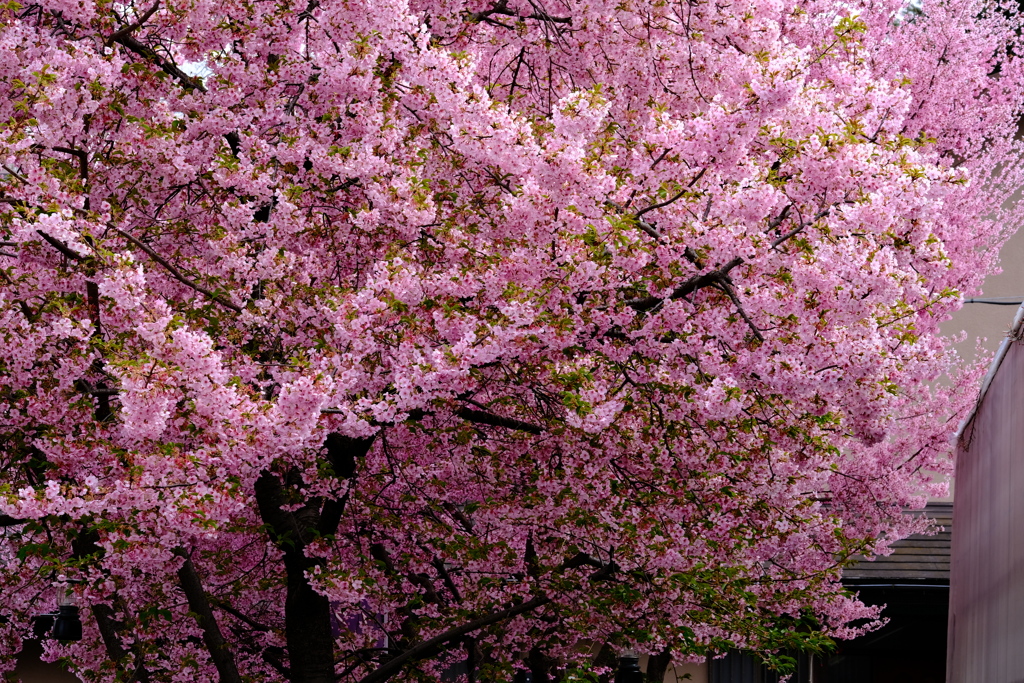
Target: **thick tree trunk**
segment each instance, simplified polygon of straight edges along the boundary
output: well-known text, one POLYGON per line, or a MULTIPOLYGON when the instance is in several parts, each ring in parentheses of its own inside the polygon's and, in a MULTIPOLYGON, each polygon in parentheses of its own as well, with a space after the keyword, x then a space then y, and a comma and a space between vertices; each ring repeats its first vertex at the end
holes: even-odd
POLYGON ((305 576, 305 571, 310 569, 317 563, 305 557, 285 556, 288 584, 285 608, 285 623, 291 683, 335 683, 334 657, 334 640, 331 630, 331 613, 328 599, 311 588, 305 576))
MULTIPOLYGON (((600 667, 608 667, 613 673, 618 664, 615 647, 608 643, 604 643, 594 658, 593 665, 600 667)), ((615 673, 610 674, 605 674, 599 677, 600 683, 610 683, 615 673)))
POLYGON ((664 683, 666 672, 671 663, 671 653, 667 648, 660 653, 649 657, 645 677, 646 683, 664 683))
POLYGON ((556 662, 545 654, 539 648, 535 647, 530 650, 527 661, 528 666, 533 676, 533 683, 553 683, 557 679, 552 675, 556 668, 556 662))
POLYGON ((473 637, 467 637, 465 641, 466 657, 465 663, 467 674, 467 683, 478 683, 477 669, 481 658, 479 649, 477 646, 477 640, 473 637))
MULTIPOLYGON (((285 624, 290 683, 335 683, 335 656, 329 600, 310 586, 307 575, 321 560, 305 556, 305 549, 313 538, 334 535, 344 510, 345 500, 308 499, 302 508, 293 512, 286 511, 285 507, 291 502, 277 474, 265 470, 256 482, 255 493, 261 517, 271 530, 273 540, 284 555, 287 585, 285 608, 285 624)), ((355 439, 331 433, 325 443, 327 459, 338 478, 350 479, 355 476, 358 462, 368 451, 375 439, 355 439)))
POLYGON ((295 513, 285 511, 282 507, 286 502, 284 490, 277 475, 265 471, 257 481, 255 488, 257 501, 262 519, 272 530, 275 542, 284 553, 287 585, 285 608, 285 625, 289 664, 289 683, 334 683, 334 658, 329 601, 311 588, 305 574, 316 565, 317 561, 305 556, 304 549, 309 538, 311 528, 315 528, 319 515, 306 508, 295 513))
MULTIPOLYGON (((149 683, 150 677, 145 665, 145 659, 136 642, 130 653, 123 645, 120 636, 122 626, 119 622, 115 610, 109 605, 101 603, 91 605, 90 610, 96 621, 108 657, 115 665, 118 672, 117 678, 128 683, 149 683)), ((78 560, 94 555, 101 556, 104 550, 98 545, 99 537, 96 531, 83 527, 72 544, 73 557, 78 560)))
POLYGON ((120 639, 118 624, 114 610, 109 605, 103 604, 91 606, 91 611, 95 619, 109 659, 114 662, 119 671, 118 679, 133 683, 149 683, 150 677, 144 663, 144 657, 138 652, 134 652, 134 662, 129 660, 130 653, 124 649, 120 639))
POLYGON ((241 683, 234 656, 220 629, 201 581, 191 560, 185 552, 180 550, 174 553, 184 558, 184 563, 178 571, 179 582, 186 596, 191 612, 196 615, 196 620, 203 632, 203 640, 220 677, 220 683, 241 683))

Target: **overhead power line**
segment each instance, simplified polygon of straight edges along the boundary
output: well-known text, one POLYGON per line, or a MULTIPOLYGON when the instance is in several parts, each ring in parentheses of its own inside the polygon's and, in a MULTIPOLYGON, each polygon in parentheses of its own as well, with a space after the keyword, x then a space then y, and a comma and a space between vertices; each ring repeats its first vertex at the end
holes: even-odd
POLYGON ((984 298, 969 298, 964 300, 964 304, 978 304, 1001 305, 1007 306, 1014 305, 1021 305, 1024 301, 1024 297, 1017 296, 1019 297, 1006 297, 984 298))

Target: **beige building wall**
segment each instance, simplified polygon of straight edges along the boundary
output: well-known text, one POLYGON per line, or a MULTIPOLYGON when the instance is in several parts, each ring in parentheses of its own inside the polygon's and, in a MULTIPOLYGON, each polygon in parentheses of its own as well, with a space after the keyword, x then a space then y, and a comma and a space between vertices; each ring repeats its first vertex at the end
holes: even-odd
MULTIPOLYGON (((947 321, 941 325, 941 332, 947 336, 965 335, 964 339, 953 346, 961 358, 969 361, 977 359, 977 343, 981 340, 983 355, 980 360, 987 366, 1010 328, 1019 304, 1024 298, 1024 229, 1010 238, 1000 252, 1000 264, 1002 272, 987 277, 983 285, 982 293, 973 298, 980 299, 996 299, 1015 303, 1004 305, 996 305, 984 303, 967 303, 947 321)), ((950 481, 949 495, 936 501, 952 501, 956 482, 950 481)))
POLYGON ((1024 422, 1020 418, 1020 408, 1024 395, 1024 385, 1019 380, 1024 373, 1024 348, 1019 341, 1009 345, 971 422, 966 426, 958 444, 957 477, 958 486, 955 513, 957 530, 952 539, 947 681, 951 683, 1019 683, 1024 680, 1024 614, 1024 536, 1019 532, 1024 524, 1024 461, 1020 458, 1024 434, 1024 422))
MULTIPOLYGON (((972 359, 975 351, 975 340, 981 337, 987 338, 984 347, 990 359, 1009 330, 1018 305, 993 305, 977 303, 967 303, 952 318, 941 326, 942 332, 948 336, 966 332, 967 338, 955 346, 958 352, 963 358, 972 359)), ((1024 299, 1024 230, 1009 239, 1000 253, 1001 273, 986 278, 980 298, 1024 299)))

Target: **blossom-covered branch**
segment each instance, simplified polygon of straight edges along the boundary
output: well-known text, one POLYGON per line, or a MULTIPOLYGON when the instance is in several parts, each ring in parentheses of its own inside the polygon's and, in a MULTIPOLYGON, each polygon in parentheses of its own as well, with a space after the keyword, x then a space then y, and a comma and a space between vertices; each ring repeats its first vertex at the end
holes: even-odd
POLYGON ((878 611, 848 596, 838 580, 844 564, 922 526, 900 512, 943 487, 930 473, 949 473, 948 436, 970 402, 977 369, 953 357, 938 325, 977 289, 1024 207, 1010 200, 1024 182, 1017 132, 1024 86, 1018 19, 965 0, 930 6, 927 15, 896 23, 902 0, 777 4, 595 0, 300 0, 296 3, 51 2, 0 5, 0 533, 0 668, 11 668, 39 603, 73 592, 85 606, 81 644, 43 646, 85 680, 169 683, 182 678, 308 683, 447 679, 454 673, 503 681, 525 666, 552 683, 569 668, 594 666, 587 651, 638 648, 659 668, 735 646, 754 651, 807 648, 869 629, 878 611))

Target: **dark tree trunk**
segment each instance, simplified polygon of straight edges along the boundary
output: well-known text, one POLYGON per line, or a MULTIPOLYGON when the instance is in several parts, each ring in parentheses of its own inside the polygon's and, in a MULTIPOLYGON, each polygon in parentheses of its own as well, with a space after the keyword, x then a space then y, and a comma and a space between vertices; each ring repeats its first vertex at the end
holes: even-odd
POLYGON ((331 630, 331 611, 328 599, 311 588, 304 573, 318 563, 305 557, 290 557, 286 554, 285 560, 288 584, 285 608, 285 623, 291 683, 335 683, 335 670, 334 641, 331 630))
MULTIPOLYGON (((618 663, 615 649, 610 643, 605 643, 594 658, 593 665, 600 667, 606 667, 614 671, 618 663)), ((610 683, 615 673, 611 674, 605 674, 599 677, 600 683, 610 683)))
POLYGON ((191 560, 184 551, 180 550, 174 553, 184 558, 184 563, 178 571, 179 582, 186 595, 190 611, 196 615, 196 620, 203 632, 203 640, 220 677, 220 683, 241 683, 234 656, 220 629, 201 580, 191 560))
POLYGON ((143 656, 138 652, 134 652, 134 664, 129 658, 130 653, 123 648, 119 635, 119 627, 114 610, 109 605, 103 604, 91 606, 91 611, 95 619, 108 656, 115 664, 119 672, 119 680, 124 680, 130 683, 149 683, 150 677, 145 665, 143 656))
POLYGON ((477 670, 481 658, 475 637, 467 637, 465 642, 466 656, 465 664, 467 671, 467 683, 478 683, 477 670))
POLYGON ((533 683, 554 683, 557 679, 554 674, 557 663, 551 658, 546 655, 538 648, 534 647, 530 652, 527 661, 530 670, 533 675, 533 683))
MULTIPOLYGON (((123 680, 129 683, 149 683, 150 677, 145 665, 145 661, 137 642, 131 653, 124 648, 120 636, 122 625, 118 620, 115 610, 109 605, 100 603, 91 606, 90 611, 95 619, 108 657, 116 666, 118 680, 123 680)), ((75 559, 81 560, 92 555, 101 556, 104 550, 98 545, 99 537, 97 531, 84 527, 72 543, 72 552, 75 559)))
POLYGON ((319 515, 307 508, 290 513, 281 508, 287 503, 284 489, 277 475, 265 471, 256 482, 256 497, 262 519, 271 529, 275 542, 284 553, 287 587, 285 606, 285 625, 289 664, 289 679, 291 683, 334 683, 334 658, 329 601, 312 589, 305 576, 305 571, 313 568, 318 562, 305 556, 304 550, 309 538, 311 528, 315 528, 319 515))
POLYGON ((670 650, 667 648, 660 653, 649 657, 647 667, 645 678, 646 683, 663 683, 665 678, 666 673, 672 661, 670 650))
MULTIPOLYGON (((313 538, 334 535, 342 517, 346 500, 307 499, 302 508, 291 513, 284 508, 293 502, 277 474, 265 470, 255 484, 255 492, 261 518, 270 530, 272 539, 284 555, 287 586, 285 606, 285 631, 289 663, 289 683, 335 683, 335 653, 329 600, 311 587, 305 574, 321 563, 321 559, 306 557, 305 549, 313 538)), ((327 459, 337 477, 348 479, 355 477, 358 461, 369 451, 374 439, 357 439, 331 434, 325 443, 327 459)))

